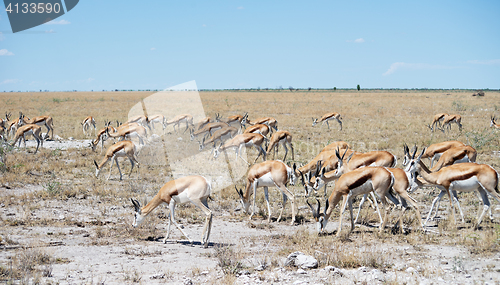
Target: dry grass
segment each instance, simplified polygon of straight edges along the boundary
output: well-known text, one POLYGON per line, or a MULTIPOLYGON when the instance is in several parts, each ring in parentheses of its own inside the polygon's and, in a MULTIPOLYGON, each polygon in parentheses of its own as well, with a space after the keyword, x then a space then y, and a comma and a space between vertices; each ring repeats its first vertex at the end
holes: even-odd
MULTIPOLYGON (((500 150, 500 140, 497 132, 489 128, 490 115, 500 116, 500 92, 487 92, 484 97, 472 97, 468 91, 337 91, 263 92, 200 92, 205 113, 213 117, 216 111, 224 116, 248 112, 250 119, 268 116, 275 117, 279 123, 278 128, 292 132, 296 163, 307 163, 328 143, 339 140, 347 141, 356 151, 388 150, 402 160, 404 143, 425 146, 437 142, 456 139, 470 144, 478 149, 478 161, 500 169, 500 157, 494 151, 500 150), (449 133, 430 132, 427 126, 436 112, 457 113, 461 115, 464 128, 461 133, 454 125, 449 133), (343 119, 343 132, 334 123, 330 129, 311 125, 311 119, 332 111, 341 112, 343 119)), ((29 213, 40 210, 40 202, 79 203, 94 210, 90 230, 91 244, 102 245, 114 243, 117 236, 131 236, 140 240, 157 239, 165 234, 167 209, 163 206, 155 210, 141 228, 131 229, 132 209, 110 225, 105 223, 110 206, 131 207, 129 197, 137 198, 143 204, 151 199, 165 182, 171 180, 171 170, 169 166, 143 164, 130 178, 124 174, 124 181, 118 181, 118 172, 115 165, 110 181, 105 179, 109 171, 109 164, 96 180, 93 160, 101 161, 103 154, 86 149, 60 150, 41 149, 36 155, 17 148, 1 147, 0 152, 0 186, 15 188, 36 185, 38 190, 1 197, 6 208, 16 209, 19 214, 0 221, 0 228, 6 229, 23 226, 63 226, 81 224, 68 218, 61 220, 49 217, 35 219, 29 213)), ((480 202, 474 194, 467 194, 460 197, 467 223, 458 227, 448 221, 448 212, 442 209, 439 215, 441 219, 433 229, 440 234, 424 234, 420 231, 414 210, 407 210, 402 222, 411 230, 404 234, 392 234, 391 229, 397 220, 397 215, 392 212, 385 232, 378 235, 378 228, 361 226, 348 236, 338 239, 330 234, 319 236, 302 229, 291 228, 290 234, 273 236, 269 246, 274 250, 273 254, 260 254, 257 259, 269 264, 270 268, 279 266, 280 259, 297 250, 316 256, 322 266, 330 265, 348 268, 363 266, 386 269, 392 266, 391 256, 378 245, 385 243, 411 245, 416 249, 427 244, 463 244, 476 256, 485 256, 500 251, 498 221, 490 222, 485 217, 480 231, 472 229, 480 202)), ((80 122, 88 115, 94 116, 100 129, 108 120, 125 122, 129 108, 154 92, 59 92, 55 93, 0 93, 0 102, 4 103, 4 112, 15 114, 21 111, 28 116, 49 115, 54 118, 55 134, 63 138, 88 139, 82 132, 80 122)), ((248 216, 237 209, 241 207, 232 185, 212 194, 213 200, 209 204, 214 213, 230 220, 247 220, 248 216)), ((218 282, 230 284, 235 280, 234 274, 240 267, 239 262, 247 252, 232 248, 218 248, 215 256, 228 274, 218 282)), ((181 224, 204 223, 204 218, 198 208, 189 205, 177 207, 176 216, 181 224)), ((260 210, 248 225, 261 230, 274 230, 274 225, 259 223, 268 217, 262 189, 257 190, 257 205, 260 210)), ((164 141, 175 145, 175 149, 197 151, 198 143, 190 141, 187 133, 176 136, 167 134, 164 141)), ((432 190, 420 190, 412 195, 419 203, 423 217, 438 191, 432 190)), ((281 206, 281 193, 272 187, 269 192, 274 221, 281 206)), ((378 224, 378 217, 372 209, 365 206, 361 214, 362 224, 378 224)), ((139 272, 127 269, 122 276, 125 282, 146 282, 139 272)), ((296 195, 296 206, 301 207, 305 205, 302 186, 289 186, 296 195)), ((298 211, 298 222, 308 224, 313 221, 309 209, 298 211)), ((148 146, 141 151, 139 160, 151 157, 155 146, 148 146)), ((282 224, 290 222, 291 210, 288 201, 282 224)), ((128 174, 131 164, 121 158, 122 173, 128 174)), ((9 266, 0 267, 0 274, 5 281, 6 272, 12 272, 9 266)), ((19 264, 28 262, 12 259, 13 268, 21 268, 19 264)), ((330 220, 337 221, 339 213, 337 207, 330 220)), ((243 186, 244 176, 236 179, 238 187, 243 186)), ((345 213, 346 229, 351 226, 345 213)), ((8 238, 4 234, 2 243, 9 243, 8 238)), ((250 150, 250 158, 255 157, 255 150, 250 150)), ((44 274, 34 270, 31 276, 44 274)), ((285 153, 280 149, 279 158, 285 153)), ((144 253, 132 252, 133 256, 144 253)), ((497 203, 492 199, 493 209, 497 203)), ((442 205, 448 204, 445 197, 442 205)), ((231 152, 229 159, 235 159, 231 152)))

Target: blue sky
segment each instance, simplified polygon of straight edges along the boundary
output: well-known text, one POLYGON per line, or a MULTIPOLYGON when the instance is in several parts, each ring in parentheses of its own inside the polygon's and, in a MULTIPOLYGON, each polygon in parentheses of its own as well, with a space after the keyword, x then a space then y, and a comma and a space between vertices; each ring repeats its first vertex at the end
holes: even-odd
POLYGON ((296 88, 354 88, 358 84, 366 88, 500 88, 500 1, 124 1, 104 1, 82 0, 73 10, 54 21, 16 34, 12 33, 5 8, 0 10, 0 91, 55 90, 162 89, 192 80, 196 81, 198 88, 271 88, 292 86, 296 88))

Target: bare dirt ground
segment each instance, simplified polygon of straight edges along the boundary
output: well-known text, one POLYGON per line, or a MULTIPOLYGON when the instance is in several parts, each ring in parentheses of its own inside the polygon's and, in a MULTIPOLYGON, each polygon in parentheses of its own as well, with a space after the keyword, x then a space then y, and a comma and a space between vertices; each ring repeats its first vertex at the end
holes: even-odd
MULTIPOLYGON (((205 250, 199 242, 204 220, 200 212, 191 205, 178 206, 176 217, 195 243, 191 245, 174 226, 167 244, 162 242, 167 230, 167 207, 163 205, 156 209, 139 228, 132 228, 133 208, 129 198, 137 198, 143 203, 152 198, 163 184, 171 179, 169 166, 143 165, 121 181, 115 166, 108 182, 109 163, 97 180, 93 160, 101 160, 104 153, 93 153, 88 147, 90 137, 83 136, 78 119, 94 111, 100 125, 106 119, 125 120, 128 104, 109 112, 117 101, 129 102, 130 106, 150 93, 115 92, 98 94, 58 93, 27 96, 18 101, 9 94, 0 94, 12 114, 18 110, 34 115, 49 112, 54 117, 58 139, 46 141, 40 152, 34 155, 33 141, 28 141, 28 152, 23 148, 10 150, 5 157, 5 167, 0 174, 0 280, 9 284, 121 284, 125 283, 216 284, 500 284, 500 206, 491 198, 494 220, 485 219, 478 230, 473 229, 478 208, 482 206, 475 193, 460 194, 460 200, 465 213, 466 223, 461 223, 457 214, 457 227, 448 218, 448 202, 445 197, 437 219, 428 224, 429 232, 418 231, 418 222, 412 209, 404 214, 405 233, 397 233, 394 226, 398 211, 392 211, 388 228, 379 234, 377 224, 378 218, 372 209, 365 206, 361 225, 348 235, 348 214, 344 215, 344 228, 340 238, 335 237, 339 212, 335 211, 326 229, 327 234, 318 236, 300 185, 291 186, 297 198, 298 213, 296 225, 290 226, 290 203, 285 209, 284 220, 276 223, 277 213, 281 205, 279 191, 270 188, 273 216, 271 224, 266 223, 267 211, 261 189, 257 196, 258 212, 251 222, 243 212, 232 184, 213 193, 209 205, 215 214, 209 247, 205 250), (284 265, 286 257, 296 250, 315 257, 320 265, 315 269, 303 269, 284 265), (86 102, 78 111, 66 111, 70 105, 86 102)), ((423 145, 456 138, 478 148, 478 161, 500 169, 498 133, 488 128, 490 114, 498 113, 499 93, 487 92, 485 98, 477 100, 464 92, 390 92, 385 93, 329 92, 312 94, 304 92, 287 92, 270 93, 234 92, 207 92, 200 94, 207 113, 221 112, 226 115, 248 112, 252 117, 273 116, 280 122, 279 128, 294 133, 295 163, 306 163, 329 141, 346 140, 358 151, 387 150, 402 158, 402 143, 423 145), (426 125, 438 111, 462 113, 464 129, 460 134, 455 127, 451 132, 431 134, 426 125), (341 112, 344 118, 344 130, 311 127, 311 116, 318 117, 331 110, 341 112), (284 98, 287 103, 280 107, 277 102, 284 98)), ((428 188, 411 195, 419 202, 422 216, 426 216, 437 190, 428 188)), ((175 134, 169 126, 166 142, 197 148, 197 142, 190 142, 188 134, 175 134)), ((150 154, 156 139, 150 137, 150 144, 140 151, 139 162, 150 154)), ((129 161, 119 160, 124 174, 130 170, 129 161)), ((218 159, 206 174, 218 171, 218 159)), ((248 152, 251 159, 256 156, 255 149, 248 152)), ((184 172, 193 171, 190 164, 184 172)), ((238 188, 244 184, 238 179, 238 188)))

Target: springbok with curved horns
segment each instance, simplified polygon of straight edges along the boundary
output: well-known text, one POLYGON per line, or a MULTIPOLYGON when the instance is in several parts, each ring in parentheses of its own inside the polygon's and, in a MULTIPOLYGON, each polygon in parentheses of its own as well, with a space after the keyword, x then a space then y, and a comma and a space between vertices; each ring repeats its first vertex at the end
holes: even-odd
MULTIPOLYGON (((342 225, 342 216, 346 208, 347 204, 349 204, 350 215, 351 219, 351 233, 354 228, 354 221, 352 207, 352 200, 356 195, 367 194, 373 192, 377 194, 382 202, 385 210, 384 218, 379 227, 380 233, 384 228, 386 223, 389 206, 386 199, 387 194, 394 183, 394 177, 392 173, 384 167, 363 167, 344 174, 337 180, 333 191, 326 202, 324 213, 319 213, 320 204, 318 200, 318 210, 316 210, 307 202, 313 212, 313 216, 317 223, 318 232, 324 231, 335 206, 339 203, 341 196, 343 199, 339 219, 339 224, 336 236, 340 236, 342 225)), ((339 159, 339 162, 343 160, 339 159)))
MULTIPOLYGON (((457 202, 460 212, 461 211, 458 199, 450 194, 454 191, 458 191, 469 192, 477 190, 481 197, 483 204, 483 208, 478 217, 475 227, 477 228, 481 222, 484 215, 488 210, 490 206, 488 195, 493 196, 500 204, 500 198, 498 186, 498 172, 489 165, 472 163, 462 163, 444 167, 436 172, 431 172, 420 160, 425 150, 415 159, 410 160, 406 172, 417 173, 426 181, 430 184, 434 185, 441 189, 439 196, 434 199, 428 216, 424 224, 425 225, 429 218, 435 204, 444 194, 448 194, 450 201, 450 209, 455 220, 454 202, 457 202)), ((491 212, 490 219, 492 219, 491 212)))
POLYGON ((167 234, 163 242, 166 243, 169 237, 171 223, 173 223, 179 230, 191 243, 193 242, 175 220, 175 206, 178 204, 184 204, 189 202, 193 204, 204 212, 206 218, 204 227, 202 232, 201 243, 206 249, 209 244, 209 240, 212 224, 212 211, 209 209, 207 201, 210 195, 211 189, 211 185, 205 177, 201 176, 187 176, 170 181, 163 185, 154 198, 146 205, 142 207, 137 200, 131 199, 135 209, 135 215, 133 227, 139 226, 152 211, 160 205, 164 203, 168 204, 170 212, 168 216, 169 220, 167 234))
POLYGON ((297 165, 293 164, 293 169, 289 167, 281 161, 272 160, 253 165, 248 172, 245 192, 235 186, 235 188, 241 200, 242 205, 245 212, 249 214, 250 202, 250 197, 253 193, 253 207, 249 218, 251 219, 255 212, 256 188, 263 187, 268 210, 268 217, 267 221, 270 222, 271 218, 271 208, 269 202, 268 191, 268 187, 276 186, 282 193, 283 201, 281 210, 277 221, 279 223, 288 198, 291 202, 292 212, 292 218, 291 225, 293 225, 295 221, 295 195, 285 186, 289 181, 291 185, 295 185, 296 181, 295 170, 297 165))

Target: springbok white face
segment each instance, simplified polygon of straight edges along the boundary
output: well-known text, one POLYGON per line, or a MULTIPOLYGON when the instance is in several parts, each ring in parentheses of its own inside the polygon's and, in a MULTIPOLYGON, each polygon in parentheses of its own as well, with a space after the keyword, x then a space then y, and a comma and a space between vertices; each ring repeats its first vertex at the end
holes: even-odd
POLYGON ((313 126, 317 125, 318 119, 316 119, 312 118, 313 121, 312 126, 315 127, 313 126))
POLYGON ((138 201, 131 198, 131 200, 134 206, 135 210, 134 217, 134 221, 132 225, 135 228, 141 224, 144 220, 145 218, 146 217, 142 216, 140 204, 138 201))
POLYGON ((236 188, 236 185, 235 188, 240 198, 240 201, 244 210, 246 214, 250 214, 249 207, 250 209, 250 199, 247 200, 249 201, 245 201, 244 196, 243 198, 243 193, 241 189, 236 188))
MULTIPOLYGON (((307 205, 311 208, 313 216, 315 219, 317 223, 317 229, 318 233, 320 233, 324 231, 328 222, 328 219, 326 218, 324 213, 320 213, 320 208, 321 206, 319 201, 316 197, 317 205, 317 209, 314 209, 310 203, 306 200, 307 205)), ((324 211, 326 212, 329 206, 329 203, 327 198, 324 211)))

